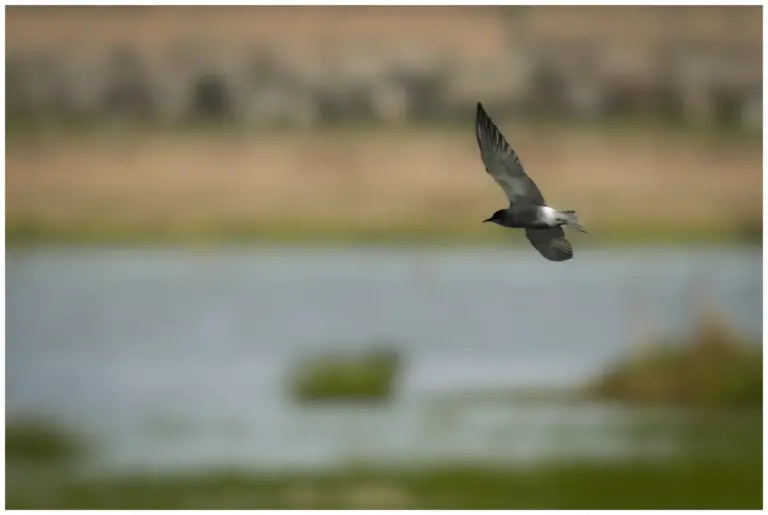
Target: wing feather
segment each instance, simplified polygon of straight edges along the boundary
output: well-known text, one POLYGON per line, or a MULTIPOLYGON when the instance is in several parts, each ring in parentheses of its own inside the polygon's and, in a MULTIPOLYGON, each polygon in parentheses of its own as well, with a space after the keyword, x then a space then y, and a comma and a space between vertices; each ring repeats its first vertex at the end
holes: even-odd
POLYGON ((571 244, 566 238, 562 227, 554 227, 547 229, 526 229, 525 233, 527 238, 532 245, 542 256, 551 261, 565 261, 573 258, 573 249, 571 244))
POLYGON ((533 201, 537 203, 544 203, 543 196, 534 182, 525 172, 517 153, 510 146, 498 128, 485 111, 481 103, 478 103, 476 117, 476 135, 483 163, 488 174, 493 178, 506 194, 511 204, 523 200, 533 201))

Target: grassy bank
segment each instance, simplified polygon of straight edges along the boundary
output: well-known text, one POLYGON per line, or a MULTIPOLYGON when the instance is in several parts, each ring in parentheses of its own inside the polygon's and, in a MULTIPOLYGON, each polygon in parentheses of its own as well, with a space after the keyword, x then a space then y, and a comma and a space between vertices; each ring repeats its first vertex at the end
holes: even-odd
MULTIPOLYGON (((123 224, 106 220, 90 220, 86 222, 73 222, 16 218, 6 221, 6 246, 21 247, 32 245, 135 246, 154 245, 240 245, 263 244, 338 245, 438 245, 451 244, 471 246, 528 246, 521 231, 509 231, 480 225, 470 226, 464 222, 453 224, 420 224, 416 222, 406 225, 394 223, 388 226, 377 224, 343 223, 310 224, 303 222, 251 223, 241 222, 206 224, 123 224)), ((759 220, 735 226, 731 225, 675 226, 664 224, 649 226, 628 225, 594 229, 590 226, 588 235, 576 235, 572 242, 577 249, 671 244, 686 245, 760 244, 762 240, 762 227, 759 220)))
POLYGON ((461 466, 422 470, 381 472, 354 470, 333 472, 251 475, 223 473, 197 474, 179 477, 132 477, 89 481, 63 480, 57 484, 41 485, 33 492, 12 489, 7 490, 7 509, 68 509, 341 509, 348 508, 433 509, 761 509, 762 503, 761 454, 749 457, 722 459, 684 459, 654 462, 555 465, 532 470, 522 470, 461 466))
POLYGON ((636 458, 553 462, 517 467, 475 462, 434 465, 418 464, 396 467, 345 467, 312 471, 256 469, 250 472, 218 469, 189 469, 179 473, 79 476, 74 473, 78 467, 60 467, 64 464, 76 465, 96 447, 81 447, 80 439, 54 425, 10 422, 6 428, 6 509, 320 509, 380 508, 401 509, 760 509, 762 501, 762 413, 758 410, 741 410, 737 412, 680 417, 680 423, 663 431, 671 431, 679 451, 674 455, 657 458, 639 453, 636 458))

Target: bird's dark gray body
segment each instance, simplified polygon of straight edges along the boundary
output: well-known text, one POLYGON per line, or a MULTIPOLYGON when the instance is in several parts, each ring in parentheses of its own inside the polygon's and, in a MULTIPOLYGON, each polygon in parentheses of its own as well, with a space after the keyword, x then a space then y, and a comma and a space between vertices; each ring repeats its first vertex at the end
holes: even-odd
POLYGON ((545 229, 551 227, 543 219, 541 211, 542 206, 531 203, 518 203, 512 205, 508 208, 497 211, 488 221, 492 221, 504 227, 513 228, 520 228, 545 229))
POLYGON ((566 238, 562 226, 567 225, 583 232, 587 232, 579 223, 575 211, 569 210, 559 211, 547 205, 541 192, 533 181, 525 172, 518 156, 485 111, 481 103, 478 102, 475 127, 482 160, 488 173, 499 185, 508 197, 510 204, 508 208, 498 210, 484 222, 492 222, 504 227, 524 229, 528 240, 546 259, 553 261, 564 261, 573 258, 573 248, 566 238))

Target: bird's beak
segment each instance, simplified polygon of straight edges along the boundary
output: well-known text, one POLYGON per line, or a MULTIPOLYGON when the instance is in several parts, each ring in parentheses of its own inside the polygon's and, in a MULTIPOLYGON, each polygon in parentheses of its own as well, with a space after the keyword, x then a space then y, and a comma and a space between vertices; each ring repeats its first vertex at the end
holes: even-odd
POLYGON ((484 223, 492 221, 492 218, 489 218, 485 220, 484 219, 482 223, 484 223))

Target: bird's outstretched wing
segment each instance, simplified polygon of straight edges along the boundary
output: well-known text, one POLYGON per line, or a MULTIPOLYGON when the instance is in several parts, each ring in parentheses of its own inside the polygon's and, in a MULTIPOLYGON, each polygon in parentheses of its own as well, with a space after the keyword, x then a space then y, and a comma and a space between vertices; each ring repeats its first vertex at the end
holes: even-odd
POLYGON ((509 145, 500 131, 484 110, 482 104, 478 102, 475 127, 482 160, 487 171, 505 192, 511 204, 525 200, 537 203, 544 203, 544 198, 536 185, 525 172, 519 158, 514 150, 509 145))
POLYGON ((566 238, 561 226, 545 229, 526 229, 525 233, 527 238, 532 245, 542 256, 551 261, 565 261, 573 258, 573 249, 571 244, 566 238))

